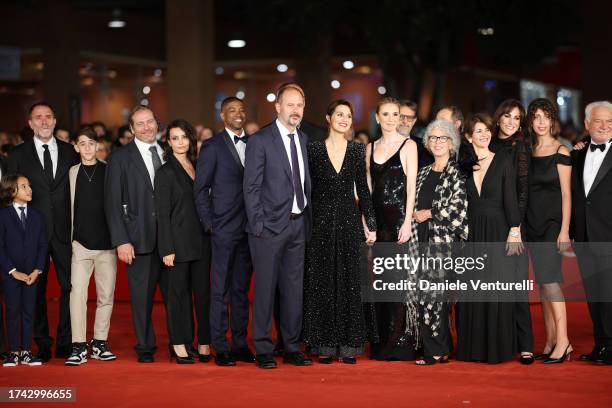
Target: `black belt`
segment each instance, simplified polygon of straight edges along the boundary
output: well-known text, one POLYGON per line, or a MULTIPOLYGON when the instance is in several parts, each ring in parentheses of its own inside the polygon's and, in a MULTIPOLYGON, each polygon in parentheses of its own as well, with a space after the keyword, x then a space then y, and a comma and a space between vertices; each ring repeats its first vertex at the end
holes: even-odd
POLYGON ((290 220, 294 220, 298 219, 304 215, 304 211, 298 214, 294 213, 291 213, 289 218, 290 220))

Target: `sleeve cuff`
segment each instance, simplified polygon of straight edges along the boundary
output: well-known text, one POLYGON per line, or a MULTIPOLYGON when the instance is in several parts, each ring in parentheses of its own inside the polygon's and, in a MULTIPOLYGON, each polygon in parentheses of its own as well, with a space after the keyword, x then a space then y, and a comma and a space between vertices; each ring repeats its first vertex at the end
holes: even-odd
POLYGON ((10 275, 12 275, 14 271, 15 273, 16 269, 17 268, 14 268, 7 273, 10 275))

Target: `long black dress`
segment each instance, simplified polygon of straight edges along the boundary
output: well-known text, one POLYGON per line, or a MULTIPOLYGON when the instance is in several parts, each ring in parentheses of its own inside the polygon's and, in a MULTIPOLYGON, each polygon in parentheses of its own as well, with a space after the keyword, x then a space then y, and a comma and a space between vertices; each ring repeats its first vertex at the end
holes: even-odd
POLYGON ((339 173, 335 169, 329 157, 324 141, 315 141, 308 145, 309 163, 312 185, 313 232, 306 250, 306 265, 304 281, 304 303, 303 336, 304 343, 310 346, 313 353, 328 356, 350 357, 361 353, 370 334, 367 323, 372 321, 374 311, 371 304, 369 308, 362 306, 359 270, 360 248, 365 239, 361 216, 363 212, 369 230, 376 231, 376 224, 366 177, 364 146, 353 142, 348 143, 343 163, 339 173), (355 186, 359 200, 359 205, 355 198, 355 186))
POLYGON ((532 157, 529 182, 529 198, 527 210, 527 241, 532 242, 547 243, 549 244, 539 244, 530 251, 536 281, 540 284, 563 282, 561 263, 561 255, 557 252, 556 241, 560 232, 562 221, 562 196, 557 164, 571 166, 571 157, 558 153, 552 155, 539 157, 532 157))
MULTIPOLYGON (((520 226, 520 216, 516 194, 516 175, 511 156, 507 150, 500 150, 493 158, 483 180, 480 195, 476 189, 473 174, 467 180, 469 232, 469 241, 477 243, 502 243, 506 241, 511 227, 520 226)), ((496 363, 511 360, 516 349, 516 327, 514 319, 514 303, 496 301, 492 295, 486 302, 457 302, 457 360, 496 363)), ((503 253, 489 254, 485 271, 487 282, 515 280, 516 270, 512 262, 504 261, 503 253)))
MULTIPOLYGON (((399 230, 405 219, 406 197, 406 186, 407 178, 401 162, 400 153, 406 141, 404 141, 396 153, 384 163, 380 164, 374 161, 374 142, 371 146, 370 170, 372 185, 372 199, 376 216, 377 230, 377 242, 397 242, 399 230)), ((380 303, 376 304, 376 317, 380 342, 372 344, 372 358, 379 360, 415 360, 414 338, 406 332, 406 304, 397 302, 380 303)))

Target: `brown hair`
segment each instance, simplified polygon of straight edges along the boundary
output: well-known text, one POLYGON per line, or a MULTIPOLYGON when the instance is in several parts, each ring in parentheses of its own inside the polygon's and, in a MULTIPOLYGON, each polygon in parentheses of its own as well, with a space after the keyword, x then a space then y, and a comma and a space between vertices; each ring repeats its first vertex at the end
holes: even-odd
POLYGON ((552 102, 545 98, 537 98, 530 103, 528 107, 526 121, 532 140, 531 139, 532 145, 535 145, 537 139, 533 132, 533 123, 535 118, 535 114, 538 109, 544 112, 544 113, 551 121, 551 135, 556 139, 560 131, 560 120, 558 110, 552 102))
POLYGON ((3 177, 0 183, 0 200, 3 207, 9 207, 13 202, 13 200, 17 193, 18 187, 18 179, 21 177, 28 179, 26 177, 20 174, 10 174, 3 177))
POLYGON ((510 135, 513 145, 520 141, 524 141, 525 137, 523 130, 525 124, 526 112, 521 102, 515 99, 506 99, 499 105, 494 114, 493 119, 494 126, 493 137, 498 138, 500 129, 499 124, 500 120, 503 115, 508 114, 515 108, 519 109, 520 121, 520 127, 514 135, 510 135))
POLYGON ((155 114, 152 110, 152 109, 147 106, 143 105, 136 105, 131 111, 129 117, 129 122, 130 126, 134 126, 133 120, 133 116, 138 112, 147 110, 151 112, 153 116, 157 123, 157 118, 155 114))
POLYGON ((50 109, 53 114, 54 118, 55 116, 55 112, 51 104, 48 103, 44 101, 39 101, 41 102, 37 102, 30 106, 29 110, 28 111, 28 116, 30 119, 33 111, 33 110, 37 108, 38 107, 46 107, 50 109))
POLYGON ((282 96, 287 90, 292 89, 296 91, 301 94, 302 97, 305 101, 305 94, 301 86, 296 83, 292 82, 288 82, 290 83, 283 83, 278 89, 276 93, 276 102, 279 102, 282 96))
POLYGON ((466 136, 472 136, 475 129, 476 124, 483 123, 489 130, 493 131, 493 122, 490 116, 486 113, 476 113, 469 117, 465 122, 464 128, 464 132, 466 136))
MULTIPOLYGON (((348 107, 352 117, 353 113, 354 115, 352 104, 348 101, 344 99, 336 99, 329 104, 326 113, 327 116, 331 117, 335 111, 338 106, 344 106, 348 107)), ((328 124, 328 130, 331 126, 331 124, 328 124)))
POLYGON ((189 148, 187 154, 188 159, 193 163, 197 160, 197 147, 196 134, 195 130, 191 124, 185 120, 181 119, 176 119, 171 122, 167 127, 167 137, 168 143, 164 147, 164 160, 169 160, 173 153, 172 147, 171 147, 169 142, 170 138, 170 130, 174 128, 178 128, 183 130, 189 141, 189 148))
POLYGON ((391 97, 385 97, 380 100, 377 105, 376 109, 376 113, 378 114, 381 107, 386 104, 392 104, 397 105, 398 109, 402 106, 401 105, 399 101, 395 98, 391 97))
POLYGON ((74 139, 73 139, 75 143, 77 143, 80 136, 84 136, 91 140, 98 141, 99 139, 98 135, 97 134, 93 128, 89 126, 85 126, 75 133, 74 139))

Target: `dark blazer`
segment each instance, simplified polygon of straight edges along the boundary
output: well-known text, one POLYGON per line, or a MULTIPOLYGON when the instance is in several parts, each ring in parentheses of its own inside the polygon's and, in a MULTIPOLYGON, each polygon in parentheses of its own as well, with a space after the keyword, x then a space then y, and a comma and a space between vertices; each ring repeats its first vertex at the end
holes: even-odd
POLYGON ((118 149, 109 157, 106 171, 105 186, 105 210, 113 247, 130 242, 134 246, 136 254, 143 254, 152 252, 156 247, 157 227, 153 187, 144 161, 134 140, 123 147, 118 149))
POLYGON ((573 239, 578 242, 612 242, 612 217, 609 212, 612 205, 612 148, 609 149, 596 176, 588 195, 585 195, 583 179, 584 165, 589 146, 587 145, 584 149, 571 151, 573 165, 572 172, 572 218, 570 232, 573 239))
MULTIPOLYGON (((245 206, 248 218, 247 232, 258 236, 263 235, 274 235, 280 233, 289 225, 294 196, 290 163, 279 131, 275 121, 261 129, 249 139, 246 151, 244 187, 245 206)), ((305 218, 306 239, 310 237, 312 217, 311 204, 311 182, 309 172, 307 153, 308 137, 301 131, 297 129, 304 165, 304 192, 308 204, 305 210, 305 218)))
POLYGON ((167 162, 156 172, 155 181, 155 203, 157 214, 158 249, 161 257, 175 253, 175 262, 186 262, 200 259, 203 255, 203 229, 198 217, 193 194, 193 181, 175 157, 171 156, 167 162))
POLYGON ((35 149, 34 140, 29 140, 18 146, 12 151, 8 161, 7 173, 19 173, 29 179, 33 192, 32 200, 29 204, 42 213, 45 220, 46 231, 48 241, 54 236, 61 242, 69 243, 71 239, 70 232, 70 208, 68 188, 68 170, 81 160, 71 144, 56 140, 58 149, 58 160, 56 172, 53 183, 50 185, 45 176, 42 164, 35 149))
POLYGON ((194 195, 200 220, 206 232, 212 227, 213 233, 228 236, 244 235, 247 219, 244 205, 243 188, 244 169, 233 142, 225 130, 209 140, 202 146, 196 169, 196 175, 194 187, 194 195))
POLYGON ((48 240, 45 231, 44 219, 41 213, 30 205, 27 206, 26 231, 23 230, 19 216, 13 206, 12 206, 0 209, 0 273, 7 274, 14 268, 18 271, 29 274, 36 268, 43 272, 47 256, 48 240))
POLYGON ((7 175, 8 167, 8 160, 4 156, 0 155, 0 169, 3 177, 7 175))

